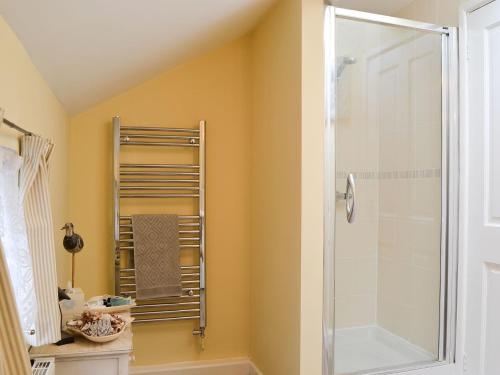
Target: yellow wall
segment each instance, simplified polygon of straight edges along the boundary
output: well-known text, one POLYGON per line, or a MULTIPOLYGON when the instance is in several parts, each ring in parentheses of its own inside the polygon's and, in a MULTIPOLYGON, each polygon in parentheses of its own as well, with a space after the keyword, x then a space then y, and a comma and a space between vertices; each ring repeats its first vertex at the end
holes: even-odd
POLYGON ((70 187, 72 204, 70 209, 72 218, 86 240, 86 250, 77 255, 77 285, 82 287, 88 296, 113 291, 112 244, 112 220, 111 160, 112 154, 111 117, 119 114, 124 124, 147 124, 194 127, 201 118, 207 120, 207 271, 208 325, 205 351, 201 352, 196 338, 191 337, 191 331, 195 326, 194 322, 153 324, 134 326, 134 351, 137 364, 155 364, 179 361, 247 356, 249 351, 249 335, 250 181, 250 122, 249 39, 244 37, 222 48, 166 72, 138 86, 104 102, 72 118, 70 128, 70 146, 79 152, 71 152, 71 166, 70 187))
POLYGON ((324 135, 325 119, 324 96, 324 61, 323 46, 324 2, 320 0, 302 0, 302 9, 301 13, 302 21, 302 64, 301 68, 302 100, 301 131, 301 278, 300 373, 304 375, 313 374, 321 374, 322 354, 323 282, 323 243, 324 187, 324 135))
POLYGON ((202 118, 207 120, 207 188, 208 326, 205 352, 201 353, 190 333, 193 323, 134 326, 134 349, 138 364, 152 364, 191 360, 249 356, 263 373, 269 375, 320 374, 321 366, 323 169, 323 62, 322 47, 323 3, 319 0, 280 0, 265 16, 251 34, 220 49, 184 64, 71 118, 70 144, 92 152, 71 153, 71 214, 86 239, 86 251, 78 255, 77 268, 77 282, 89 296, 113 290, 112 250, 111 116, 119 114, 125 124, 172 124, 192 127, 202 118))
POLYGON ((253 87, 252 164, 252 219, 251 290, 251 359, 264 374, 275 375, 288 375, 299 374, 300 345, 300 150, 301 98, 301 21, 300 17, 301 5, 299 0, 282 0, 266 15, 252 35, 252 83, 253 87))
MULTIPOLYGON (((68 134, 67 127, 68 119, 62 106, 56 98, 31 61, 29 56, 16 36, 2 17, 0 17, 0 43, 2 50, 0 61, 0 105, 5 111, 5 117, 11 121, 31 131, 54 141, 55 147, 51 159, 51 169, 50 186, 56 246, 56 254, 59 284, 64 287, 70 276, 70 256, 62 246, 62 234, 59 229, 70 218, 67 214, 68 200, 68 177, 67 148, 68 134)), ((18 140, 20 133, 10 130, 4 126, 0 126, 0 145, 18 149, 18 140)))

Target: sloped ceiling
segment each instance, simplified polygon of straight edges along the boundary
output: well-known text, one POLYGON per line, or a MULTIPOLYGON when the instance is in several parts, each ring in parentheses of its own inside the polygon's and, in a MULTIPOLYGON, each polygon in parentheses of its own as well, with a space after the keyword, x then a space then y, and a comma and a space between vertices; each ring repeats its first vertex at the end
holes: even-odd
POLYGON ((261 16, 275 0, 54 0, 0 0, 0 12, 20 39, 39 70, 69 113, 73 114, 145 80, 183 60, 243 35, 251 30, 261 16))
POLYGON ((393 15, 406 6, 413 2, 415 0, 331 0, 328 2, 335 6, 350 9, 381 14, 389 15, 393 15))

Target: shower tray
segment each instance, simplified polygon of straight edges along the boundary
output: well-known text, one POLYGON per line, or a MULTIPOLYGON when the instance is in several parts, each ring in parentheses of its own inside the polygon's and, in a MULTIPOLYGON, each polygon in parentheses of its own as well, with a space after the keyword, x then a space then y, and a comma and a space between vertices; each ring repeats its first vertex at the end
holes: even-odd
POLYGON ((432 354, 383 328, 374 325, 361 327, 338 329, 336 331, 334 348, 335 368, 335 375, 357 374, 369 370, 371 374, 376 369, 384 369, 417 363, 427 362, 435 360, 432 354))

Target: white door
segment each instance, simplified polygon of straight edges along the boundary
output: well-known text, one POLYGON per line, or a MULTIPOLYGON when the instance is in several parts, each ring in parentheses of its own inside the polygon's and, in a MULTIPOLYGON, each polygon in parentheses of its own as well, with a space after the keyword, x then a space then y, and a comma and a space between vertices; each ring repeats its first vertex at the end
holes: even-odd
POLYGON ((468 270, 466 282, 467 289, 465 343, 465 373, 473 375, 500 375, 500 1, 497 0, 470 13, 467 17, 467 78, 468 82, 467 95, 468 112, 467 116, 468 142, 467 188, 467 266, 468 270))

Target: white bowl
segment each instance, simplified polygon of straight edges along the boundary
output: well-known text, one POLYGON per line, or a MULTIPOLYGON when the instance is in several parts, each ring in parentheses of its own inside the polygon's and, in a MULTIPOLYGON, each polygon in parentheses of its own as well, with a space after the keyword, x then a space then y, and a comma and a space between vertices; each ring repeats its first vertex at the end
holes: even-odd
POLYGON ((98 343, 103 343, 112 341, 118 339, 125 331, 134 319, 135 318, 127 318, 121 317, 124 321, 125 323, 121 330, 118 332, 114 334, 105 336, 90 336, 81 331, 80 329, 69 326, 67 326, 67 330, 73 333, 79 334, 80 335, 84 337, 90 341, 98 343))

